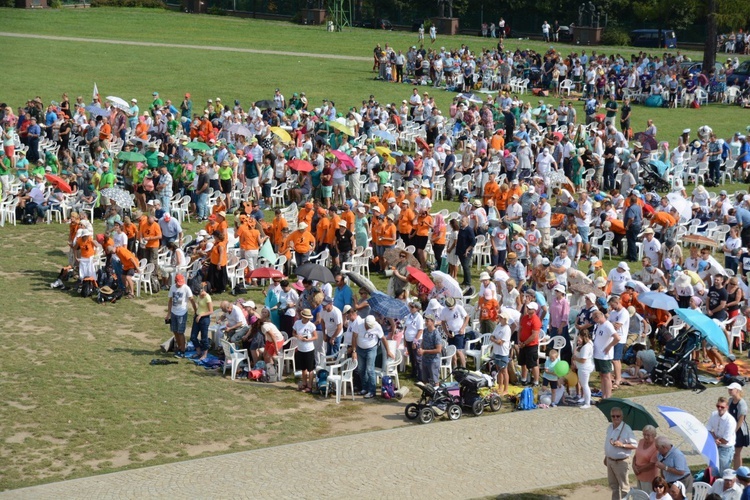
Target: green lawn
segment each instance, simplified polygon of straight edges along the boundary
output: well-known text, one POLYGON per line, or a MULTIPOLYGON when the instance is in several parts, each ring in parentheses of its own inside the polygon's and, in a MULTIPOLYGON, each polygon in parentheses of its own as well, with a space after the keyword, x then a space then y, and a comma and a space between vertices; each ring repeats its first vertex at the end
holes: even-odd
MULTIPOLYGON (((361 403, 336 405, 317 401, 283 387, 231 382, 189 364, 150 367, 159 343, 170 336, 162 320, 166 305, 165 294, 103 306, 48 288, 60 267, 67 262, 64 252, 67 227, 55 224, 0 228, 0 310, 5 318, 4 348, 0 357, 0 422, 0 490, 44 482, 225 452, 290 442, 385 426, 383 415, 365 419, 374 412, 361 403)), ((2 37, 4 73, 0 101, 16 106, 39 94, 47 102, 63 94, 90 96, 95 81, 103 96, 137 97, 144 108, 153 90, 177 101, 185 91, 193 93, 195 104, 220 95, 227 103, 236 98, 246 104, 251 100, 270 97, 278 85, 288 97, 293 91, 306 91, 313 104, 327 98, 336 100, 339 109, 356 104, 373 93, 382 102, 397 102, 410 95, 410 87, 373 81, 370 62, 239 53, 23 39, 2 37)), ((199 17, 152 10, 102 9, 33 11, 1 9, 2 30, 11 32, 314 52, 368 57, 375 41, 405 46, 414 40, 412 34, 354 30, 330 35, 315 27, 205 16, 199 17)), ((724 137, 747 124, 747 114, 738 108, 711 106, 698 110, 656 110, 635 108, 634 127, 641 131, 648 117, 655 118, 661 136, 673 143, 680 130, 708 123, 724 137)), ((482 46, 477 38, 457 37, 439 44, 482 46)), ((453 94, 437 90, 438 103, 445 109, 453 94)), ((400 411, 385 405, 379 411, 384 415, 400 411)), ((438 203, 435 208, 455 208, 456 204, 438 203)), ((263 301, 255 290, 245 297, 263 301)), ((524 41, 521 46, 538 48, 542 45, 524 41)), ((375 277, 376 285, 384 289, 386 281, 375 277)), ((185 230, 195 233, 198 224, 189 224, 185 230)))

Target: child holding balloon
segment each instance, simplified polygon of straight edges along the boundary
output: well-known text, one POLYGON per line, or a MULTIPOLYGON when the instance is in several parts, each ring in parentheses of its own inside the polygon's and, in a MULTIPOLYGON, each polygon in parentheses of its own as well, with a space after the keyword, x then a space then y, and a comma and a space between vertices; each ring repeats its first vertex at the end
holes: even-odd
POLYGON ((559 388, 558 383, 559 377, 564 377, 569 372, 569 363, 559 359, 559 352, 555 349, 551 349, 548 354, 547 358, 545 362, 543 377, 543 386, 545 387, 549 386, 552 391, 552 406, 557 406, 562 397, 564 391, 559 388))

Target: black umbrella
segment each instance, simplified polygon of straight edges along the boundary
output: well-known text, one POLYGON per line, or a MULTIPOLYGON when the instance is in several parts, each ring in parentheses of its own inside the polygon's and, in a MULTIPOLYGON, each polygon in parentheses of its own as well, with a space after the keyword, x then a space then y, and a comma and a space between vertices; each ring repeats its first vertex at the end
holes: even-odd
POLYGON ((308 262, 304 264, 296 269, 296 275, 311 280, 326 283, 333 283, 335 280, 331 270, 324 266, 308 262))
POLYGON ((261 101, 256 101, 255 104, 258 108, 265 109, 275 109, 277 106, 275 102, 271 100, 259 100, 261 101))

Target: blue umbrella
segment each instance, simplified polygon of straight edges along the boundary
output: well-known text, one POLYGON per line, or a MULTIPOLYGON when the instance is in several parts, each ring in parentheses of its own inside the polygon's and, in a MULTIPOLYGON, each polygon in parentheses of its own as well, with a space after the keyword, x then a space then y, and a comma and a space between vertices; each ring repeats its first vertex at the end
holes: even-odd
POLYGON ((674 428, 690 442, 707 460, 709 465, 718 469, 719 463, 718 451, 716 443, 704 424, 691 414, 682 409, 666 406, 657 406, 659 412, 665 419, 671 428, 674 428))
POLYGON ((94 116, 108 116, 110 115, 110 111, 101 108, 95 105, 89 105, 85 107, 85 110, 94 116))
POLYGON ((406 304, 400 300, 391 297, 381 292, 377 292, 372 294, 368 301, 372 311, 379 314, 384 317, 396 319, 404 318, 409 314, 409 310, 406 304))
POLYGON ((688 325, 701 333, 703 338, 709 343, 719 349, 724 355, 730 355, 729 343, 725 334, 721 327, 710 318, 699 310, 681 308, 676 310, 677 315, 688 325))
POLYGON ((372 132, 372 135, 380 138, 388 142, 392 142, 395 141, 395 137, 390 133, 384 130, 379 130, 379 129, 372 132))
POLYGON ((674 310, 679 308, 679 305, 676 299, 666 293, 656 292, 646 292, 638 295, 638 301, 647 306, 656 309, 668 311, 674 310))
POLYGON ((395 157, 399 157, 404 156, 404 153, 400 151, 392 151, 391 154, 391 156, 395 157))

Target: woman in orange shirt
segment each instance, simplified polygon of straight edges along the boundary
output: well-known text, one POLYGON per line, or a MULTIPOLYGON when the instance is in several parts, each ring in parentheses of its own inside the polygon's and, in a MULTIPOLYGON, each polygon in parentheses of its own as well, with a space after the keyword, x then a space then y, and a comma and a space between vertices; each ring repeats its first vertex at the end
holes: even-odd
POLYGON ((79 279, 82 281, 87 278, 91 279, 95 279, 96 275, 93 262, 96 252, 95 243, 92 238, 93 234, 90 230, 83 230, 81 234, 77 239, 74 246, 74 249, 81 253, 78 259, 79 267, 79 279))
POLYGON ((226 288, 228 280, 226 266, 228 261, 226 243, 223 233, 216 231, 213 233, 214 243, 209 256, 210 262, 206 278, 206 281, 210 284, 211 293, 215 294, 224 292, 226 288))
POLYGON ((141 116, 135 130, 135 135, 142 140, 147 141, 148 139, 148 134, 149 126, 144 116, 141 116))
POLYGON ((417 219, 416 234, 412 239, 412 243, 416 249, 417 257, 423 269, 427 269, 425 250, 433 224, 433 219, 426 208, 420 211, 417 219))
POLYGON ((436 269, 439 270, 441 266, 442 254, 445 248, 446 243, 447 225, 443 216, 444 215, 438 213, 435 217, 432 231, 431 243, 436 262, 436 269))
POLYGON ((288 228, 288 223, 281 213, 281 210, 277 208, 275 211, 275 216, 270 226, 270 232, 271 242, 275 250, 278 250, 281 246, 284 240, 282 233, 284 228, 288 228))
POLYGON ((123 224, 122 228, 124 233, 128 239, 127 249, 131 252, 135 253, 136 239, 138 228, 131 220, 129 216, 125 216, 123 219, 123 224))
POLYGON ((506 212, 510 192, 508 184, 504 182, 500 185, 499 190, 495 198, 495 204, 498 211, 501 217, 504 217, 506 212))

